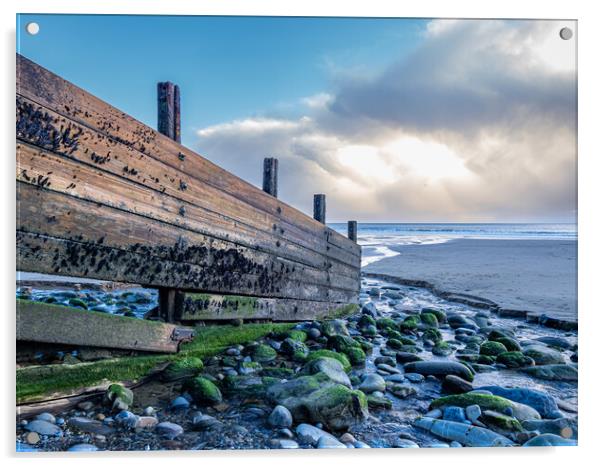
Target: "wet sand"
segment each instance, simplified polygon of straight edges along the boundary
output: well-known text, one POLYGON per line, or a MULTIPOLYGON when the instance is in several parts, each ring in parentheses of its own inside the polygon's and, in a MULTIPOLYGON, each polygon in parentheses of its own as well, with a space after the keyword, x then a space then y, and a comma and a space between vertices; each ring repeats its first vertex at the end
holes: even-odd
POLYGON ((361 269, 366 272, 387 274, 405 279, 428 281, 442 291, 465 293, 492 300, 503 308, 525 310, 573 321, 577 321, 577 242, 560 240, 493 240, 459 239, 440 244, 424 245, 409 245, 390 247, 401 254, 371 264, 361 269))

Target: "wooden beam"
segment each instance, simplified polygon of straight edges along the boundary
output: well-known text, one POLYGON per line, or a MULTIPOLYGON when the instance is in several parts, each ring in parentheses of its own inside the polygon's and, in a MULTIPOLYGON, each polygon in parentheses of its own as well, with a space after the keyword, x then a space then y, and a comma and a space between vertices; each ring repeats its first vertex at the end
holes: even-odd
POLYGON ((124 349, 153 352, 174 353, 178 351, 177 326, 156 322, 107 314, 98 312, 74 309, 69 307, 24 300, 17 300, 17 341, 33 341, 47 343, 124 349))
POLYGON ((326 214, 326 201, 325 194, 314 194, 313 211, 313 215, 314 219, 323 224, 325 224, 326 214))
POLYGON ((335 317, 351 313, 357 309, 357 302, 341 303, 335 303, 290 299, 259 298, 242 296, 229 296, 210 294, 202 294, 188 293, 185 298, 181 320, 185 322, 192 321, 246 319, 264 319, 274 321, 295 321, 309 319, 319 319, 329 317, 335 317))
POLYGON ((263 191, 273 196, 273 197, 277 197, 278 181, 278 159, 274 158, 264 158, 263 169, 263 191))
MULTIPOLYGON (((250 184, 215 165, 197 154, 173 141, 74 85, 23 57, 17 55, 17 90, 19 95, 27 98, 41 106, 52 109, 63 117, 98 132, 99 137, 123 143, 138 157, 145 160, 154 159, 174 169, 184 170, 200 184, 205 184, 241 201, 266 215, 270 215, 283 220, 284 226, 289 227, 308 238, 327 238, 327 242, 331 249, 341 249, 359 258, 361 248, 348 239, 250 184)), ((81 144, 84 138, 79 138, 78 143, 81 144)), ((160 182, 165 178, 161 175, 160 182)))

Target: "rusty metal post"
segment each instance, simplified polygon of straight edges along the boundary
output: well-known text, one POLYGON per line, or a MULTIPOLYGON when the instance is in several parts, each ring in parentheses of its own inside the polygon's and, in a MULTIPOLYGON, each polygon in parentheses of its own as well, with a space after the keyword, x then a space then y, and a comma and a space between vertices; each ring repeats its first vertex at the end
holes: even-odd
POLYGON ((277 197, 278 183, 278 158, 264 158, 263 169, 263 191, 273 196, 273 197, 277 197))
POLYGON ((313 215, 314 219, 324 224, 325 224, 326 214, 326 201, 325 194, 314 194, 314 200, 313 207, 314 213, 313 215))
MULTIPOLYGON (((158 118, 158 131, 177 142, 181 142, 180 105, 180 92, 179 87, 170 82, 160 82, 157 86, 158 118)), ((184 293, 172 288, 159 288, 159 316, 166 322, 175 322, 181 314, 184 300, 184 293)))
POLYGON ((357 243, 357 221, 348 221, 348 238, 353 241, 357 243))

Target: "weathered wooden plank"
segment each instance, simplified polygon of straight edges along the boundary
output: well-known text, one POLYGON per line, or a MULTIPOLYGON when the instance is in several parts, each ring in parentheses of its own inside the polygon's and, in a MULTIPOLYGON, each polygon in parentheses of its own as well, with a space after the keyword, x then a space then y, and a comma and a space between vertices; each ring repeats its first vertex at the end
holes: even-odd
POLYGON ((179 319, 183 321, 214 320, 251 319, 266 319, 274 321, 295 321, 307 319, 317 319, 329 317, 336 317, 353 312, 357 309, 357 302, 342 304, 315 301, 288 299, 260 298, 236 296, 226 296, 210 294, 187 294, 183 306, 183 312, 179 319))
MULTIPOLYGON (((20 270, 72 276, 84 276, 105 280, 115 280, 155 287, 163 286, 193 291, 210 291, 227 294, 235 293, 256 296, 260 294, 266 296, 288 296, 301 300, 306 299, 336 303, 348 303, 356 299, 357 291, 342 290, 330 287, 308 284, 282 278, 278 274, 270 275, 261 267, 257 273, 244 273, 233 271, 231 267, 219 274, 214 273, 216 268, 224 269, 223 260, 209 267, 202 267, 178 263, 141 253, 136 253, 88 243, 83 243, 17 231, 17 265, 20 270), (58 257, 73 258, 68 261, 62 259, 59 265, 54 259, 58 257)), ((227 252, 225 257, 233 257, 231 253, 227 252)))
MULTIPOLYGON (((289 226, 278 218, 265 213, 224 192, 198 180, 180 171, 85 126, 74 122, 49 109, 44 108, 25 98, 17 97, 17 138, 22 141, 82 163, 77 178, 71 179, 68 184, 71 193, 75 193, 89 182, 88 173, 108 172, 154 191, 157 199, 167 199, 182 220, 193 218, 205 221, 204 232, 223 238, 238 234, 238 242, 255 237, 263 239, 263 247, 283 249, 288 258, 302 262, 311 261, 313 266, 329 266, 326 262, 335 266, 340 262, 357 270, 360 258, 339 248, 331 248, 328 244, 328 238, 314 237, 289 226), (184 208, 184 216, 178 213, 184 208)), ((37 177, 41 174, 52 183, 57 171, 46 169, 45 162, 36 164, 37 177)), ((124 190, 113 193, 112 197, 116 199, 129 193, 124 190)), ((23 169, 18 162, 17 167, 23 169)))
POLYGON ((174 325, 89 311, 79 310, 67 307, 31 301, 17 300, 17 327, 16 334, 17 340, 70 345, 113 348, 155 352, 172 353, 177 352, 179 342, 174 332, 178 327, 174 325))
POLYGON ((359 270, 339 262, 325 260, 322 255, 285 242, 279 244, 269 234, 224 222, 219 215, 209 213, 194 206, 188 206, 188 210, 182 213, 182 204, 170 197, 141 185, 132 183, 128 180, 55 154, 23 143, 17 143, 17 170, 16 177, 20 181, 79 198, 91 201, 148 217, 238 245, 280 256, 303 265, 327 271, 333 275, 359 280, 359 270))
POLYGON ((308 218, 302 213, 270 196, 176 143, 132 118, 30 61, 18 55, 17 89, 20 94, 30 98, 36 102, 55 109, 64 115, 83 123, 133 147, 150 156, 158 159, 175 168, 186 166, 186 170, 194 174, 195 178, 220 189, 268 213, 285 219, 292 225, 312 235, 323 236, 332 247, 348 251, 359 257, 361 248, 343 236, 308 218))
MULTIPOLYGON (((17 187, 17 201, 20 206, 17 222, 17 230, 91 244, 93 249, 98 245, 105 245, 115 249, 130 250, 135 247, 134 252, 155 256, 157 261, 168 260, 179 265, 177 269, 185 271, 187 266, 199 266, 208 273, 237 277, 238 267, 253 285, 245 287, 243 294, 255 292, 263 296, 267 293, 279 293, 287 279, 292 280, 298 285, 302 283, 356 291, 360 283, 353 278, 332 273, 328 271, 307 267, 277 256, 213 238, 121 209, 96 202, 90 202, 19 181, 17 187)), ((90 274, 96 264, 104 261, 99 252, 93 250, 89 252, 92 267, 86 269, 90 274)), ((219 291, 235 292, 236 282, 229 283, 219 291)), ((62 263, 62 259, 53 254, 55 268, 62 263)), ((55 273, 69 275, 66 271, 56 270, 55 273)), ((140 283, 134 280, 113 280, 140 283)), ((211 282, 203 282, 207 288, 211 282)), ((157 286, 166 286, 159 281, 157 286)), ((163 276, 168 270, 162 270, 163 276)))

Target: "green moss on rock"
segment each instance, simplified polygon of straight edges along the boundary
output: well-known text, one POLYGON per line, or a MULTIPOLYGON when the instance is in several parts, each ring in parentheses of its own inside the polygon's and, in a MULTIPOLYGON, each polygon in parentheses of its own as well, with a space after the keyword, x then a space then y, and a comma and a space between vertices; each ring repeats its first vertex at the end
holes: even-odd
POLYGON ((353 347, 348 349, 345 353, 349 359, 349 360, 353 366, 359 366, 365 364, 366 359, 366 355, 362 348, 357 347, 353 347))
POLYGON ((525 355, 519 351, 512 351, 499 354, 496 359, 497 362, 505 365, 510 368, 514 368, 525 367, 533 365, 534 363, 533 359, 525 355))
POLYGON ((222 395, 218 387, 210 380, 201 376, 193 379, 188 383, 187 383, 185 387, 196 403, 202 406, 209 406, 217 404, 222 401, 222 395))
POLYGON ((422 337, 423 340, 429 340, 435 343, 435 344, 439 342, 443 339, 441 332, 436 328, 428 328, 423 332, 422 337))
POLYGON ((439 323, 437 318, 433 313, 427 312, 429 313, 422 313, 420 316, 422 323, 427 326, 437 328, 439 323))
POLYGON ((277 353, 274 349, 269 346, 264 344, 259 344, 253 351, 252 357, 254 361, 261 362, 270 362, 277 358, 277 353))
POLYGON ((292 330, 288 332, 287 337, 293 340, 301 342, 305 342, 307 339, 307 333, 301 330, 292 330))
POLYGON ((81 299, 77 298, 71 298, 68 302, 70 306, 75 307, 77 307, 88 310, 88 304, 81 299))
POLYGON ((482 410, 488 409, 499 412, 503 412, 504 410, 513 406, 512 402, 504 398, 494 395, 470 392, 457 395, 450 395, 436 399, 431 402, 431 408, 438 408, 446 406, 453 406, 466 407, 472 405, 479 405, 482 410))
POLYGON ((500 354, 508 351, 506 347, 503 344, 496 341, 487 341, 482 343, 480 347, 480 354, 487 356, 496 356, 500 354))
POLYGON ((326 357, 334 359, 340 362, 347 373, 351 368, 351 364, 348 358, 345 354, 340 353, 325 349, 320 349, 322 350, 311 351, 306 360, 308 362, 309 362, 322 357, 326 357))
POLYGON ((203 363, 201 359, 196 357, 185 357, 169 364, 162 374, 162 379, 166 381, 172 381, 178 379, 196 376, 203 368, 203 363))
POLYGON ((516 351, 521 351, 521 347, 519 343, 515 340, 509 337, 504 336, 494 340, 502 344, 506 347, 507 351, 513 352, 516 351))

